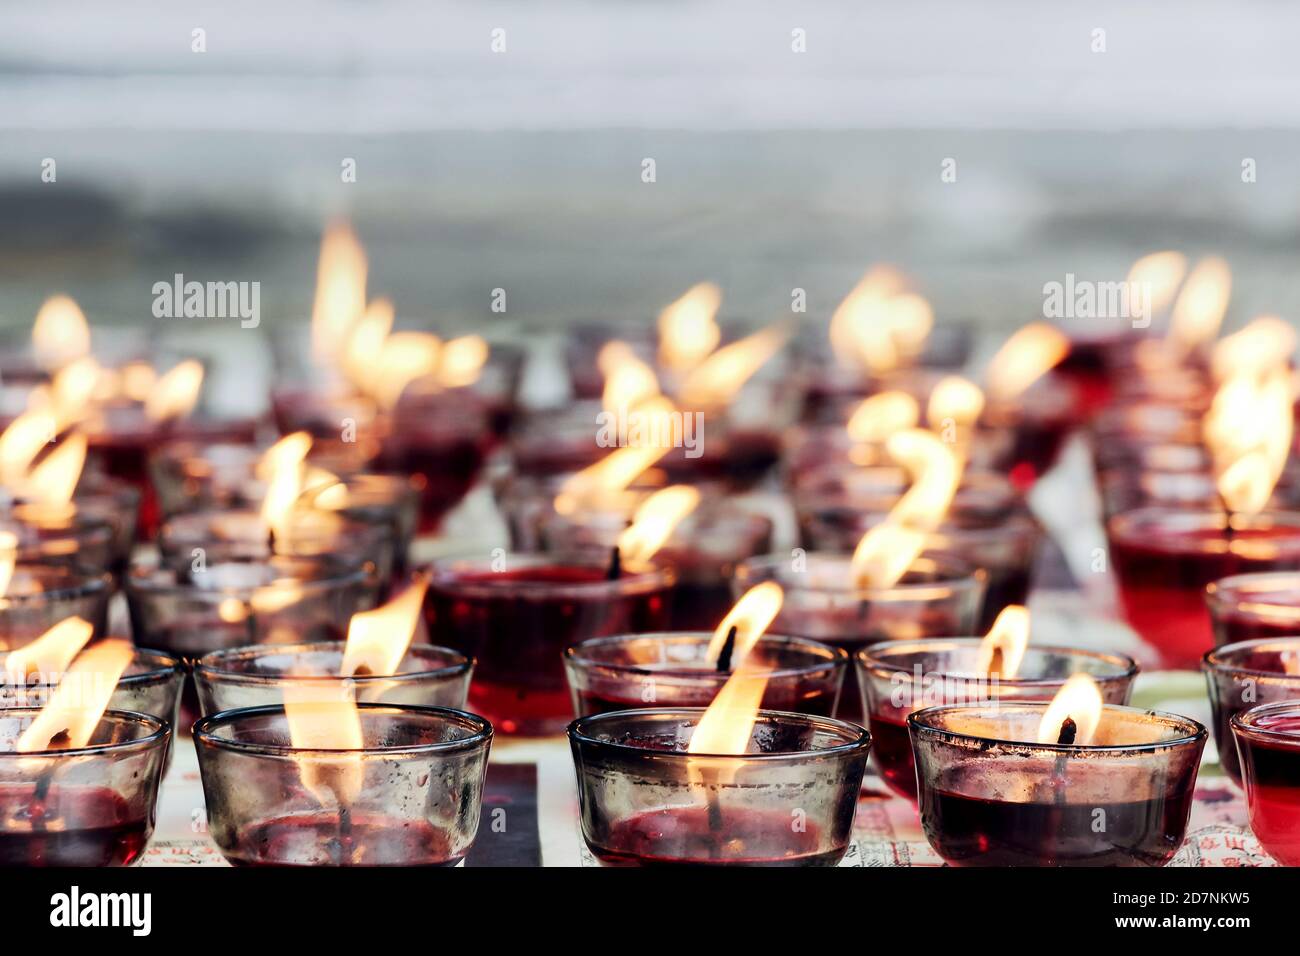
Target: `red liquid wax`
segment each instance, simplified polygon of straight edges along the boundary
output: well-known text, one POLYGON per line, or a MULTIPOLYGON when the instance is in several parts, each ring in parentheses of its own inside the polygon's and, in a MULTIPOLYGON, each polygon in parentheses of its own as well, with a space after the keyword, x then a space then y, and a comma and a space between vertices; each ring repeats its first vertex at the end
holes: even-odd
POLYGON ((449 582, 433 582, 426 596, 425 610, 430 640, 478 659, 468 696, 468 710, 487 717, 500 732, 527 734, 559 733, 574 715, 561 657, 566 646, 594 637, 664 630, 668 615, 667 589, 617 593, 599 587, 588 594, 565 588, 605 582, 604 572, 596 568, 554 565, 491 573, 466 573, 449 582), (457 590, 457 583, 475 588, 470 594, 457 590), (535 585, 556 584, 554 592, 535 585))
POLYGON ((1287 866, 1300 866, 1300 713, 1289 713, 1271 717, 1261 718, 1256 725, 1261 729, 1286 732, 1294 735, 1294 742, 1267 742, 1245 735, 1237 735, 1247 786, 1247 800, 1250 825, 1264 849, 1280 863, 1287 866))
POLYGON ((1192 789, 1148 800, 1115 803, 1059 804, 1048 802, 1015 803, 966 796, 936 786, 922 790, 920 811, 924 832, 937 853, 953 866, 1162 866, 1172 858, 1182 841, 1192 801, 1192 789), (1104 827, 1100 833, 1094 830, 1100 820, 1104 827))
POLYGON ((917 784, 915 766, 909 731, 904 718, 901 722, 878 714, 871 714, 868 719, 868 726, 872 739, 871 754, 886 785, 897 794, 915 803, 917 799, 917 784))
POLYGON ((465 853, 453 854, 445 831, 435 828, 424 821, 398 820, 375 815, 353 814, 350 829, 341 832, 338 816, 306 815, 280 817, 249 826, 239 832, 234 847, 221 849, 230 864, 242 866, 455 866, 465 853))
POLYGON ((588 840, 589 849, 602 862, 612 865, 663 866, 667 865, 744 866, 834 866, 843 856, 848 843, 831 850, 819 849, 824 843, 818 831, 809 823, 803 833, 795 829, 792 817, 786 814, 749 811, 722 813, 712 827, 707 807, 699 806, 644 812, 613 823, 598 846, 588 840))
POLYGON ((137 860, 146 846, 154 825, 152 810, 147 814, 131 810, 123 797, 108 788, 51 786, 44 799, 37 800, 34 785, 0 785, 0 866, 126 866, 137 860))
POLYGON ((382 471, 411 476, 420 494, 420 532, 435 531, 447 513, 463 499, 477 479, 489 449, 491 436, 486 432, 480 436, 440 433, 436 431, 422 432, 418 427, 404 424, 386 438, 374 465, 382 471))

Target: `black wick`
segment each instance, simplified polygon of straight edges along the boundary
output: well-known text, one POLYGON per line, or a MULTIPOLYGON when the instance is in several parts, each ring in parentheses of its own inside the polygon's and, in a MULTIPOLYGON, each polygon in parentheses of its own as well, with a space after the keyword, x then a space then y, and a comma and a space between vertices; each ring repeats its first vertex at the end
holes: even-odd
POLYGON ((733 624, 728 631, 724 644, 718 656, 716 668, 718 673, 725 673, 731 671, 731 663, 739 628, 733 624))
POLYGON ((621 555, 619 547, 615 546, 612 550, 609 564, 606 573, 606 580, 612 581, 617 580, 621 577, 621 555))

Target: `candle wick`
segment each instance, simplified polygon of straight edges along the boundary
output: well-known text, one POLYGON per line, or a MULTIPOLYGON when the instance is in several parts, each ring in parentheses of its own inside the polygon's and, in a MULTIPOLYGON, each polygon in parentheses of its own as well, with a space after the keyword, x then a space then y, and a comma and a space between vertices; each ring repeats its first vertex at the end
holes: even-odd
POLYGON ((732 625, 729 629, 724 643, 717 660, 716 669, 718 673, 728 673, 731 669, 731 663, 738 634, 738 625, 732 625))
POLYGON ((988 676, 992 678, 1000 678, 1003 667, 1003 652, 1001 647, 996 647, 992 653, 988 669, 988 676))
POLYGON ((621 555, 620 548, 616 545, 612 550, 610 560, 606 574, 606 580, 618 580, 621 576, 621 555))
POLYGON ((1058 745, 1072 745, 1075 741, 1078 729, 1075 721, 1071 717, 1066 717, 1062 723, 1057 742, 1058 745))

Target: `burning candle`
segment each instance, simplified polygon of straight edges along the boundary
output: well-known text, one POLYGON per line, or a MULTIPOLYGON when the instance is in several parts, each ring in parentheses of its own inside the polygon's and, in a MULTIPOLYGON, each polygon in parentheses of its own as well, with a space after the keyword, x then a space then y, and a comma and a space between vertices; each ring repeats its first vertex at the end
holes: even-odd
POLYGON ((287 688, 285 705, 222 712, 201 718, 193 728, 208 815, 208 832, 226 860, 237 866, 453 866, 460 862, 472 844, 478 827, 492 728, 482 717, 443 708, 358 703, 329 689, 287 688))
POLYGON ((592 637, 662 630, 667 620, 673 572, 656 566, 638 572, 612 566, 608 553, 586 554, 508 554, 490 559, 449 559, 434 563, 426 605, 426 618, 431 639, 478 660, 468 702, 474 712, 486 715, 500 731, 512 734, 546 734, 560 731, 572 716, 562 659, 566 647, 592 637))
POLYGON ((104 633, 111 590, 109 576, 103 573, 84 574, 61 564, 32 563, 16 561, 14 536, 0 530, 0 650, 11 650, 26 645, 66 618, 78 617, 90 622, 96 634, 104 633))
POLYGON ((817 866, 837 864, 846 853, 871 736, 861 727, 823 717, 758 710, 766 680, 762 670, 737 669, 708 709, 625 710, 578 718, 567 731, 577 771, 581 827, 587 847, 605 865, 817 866))
POLYGON ((1230 724, 1237 715, 1258 705, 1300 698, 1300 637, 1279 636, 1241 641, 1220 646, 1204 656, 1202 665, 1207 681, 1214 722, 1215 737, 1222 769, 1238 785, 1242 785, 1241 770, 1230 724))
POLYGON ((287 688, 306 686, 342 696, 347 689, 357 701, 464 708, 474 662, 453 650, 414 641, 418 631, 422 633, 421 610, 427 584, 421 577, 384 606, 352 615, 346 642, 323 642, 252 646, 213 652, 200 658, 193 669, 201 710, 206 715, 220 711, 284 703, 287 688))
POLYGON ((873 740, 873 756, 885 783, 897 793, 915 802, 917 798, 915 765, 907 725, 907 715, 932 706, 1002 700, 1051 700, 1070 676, 1080 672, 1095 678, 1105 703, 1126 704, 1139 667, 1127 656, 1058 647, 1029 645, 1029 614, 1023 607, 1006 607, 984 638, 948 638, 882 642, 859 651, 855 658, 863 709, 873 740))
POLYGON ((938 706, 912 713, 908 719, 916 763, 921 821, 929 844, 952 866, 1161 866, 1172 858, 1185 837, 1196 775, 1207 732, 1200 723, 1176 715, 1104 704, 1094 680, 1078 673, 1065 683, 1051 703, 1010 701, 938 706))
POLYGON ((1284 866, 1300 866, 1300 702, 1294 700, 1259 706, 1233 716, 1231 726, 1235 737, 1245 784, 1250 825, 1265 850, 1284 866))
POLYGON ((83 866, 123 866, 138 860, 152 832, 157 792, 171 736, 168 723, 152 715, 104 710, 133 654, 128 642, 109 640, 86 650, 72 663, 44 708, 0 708, 0 865, 83 866))

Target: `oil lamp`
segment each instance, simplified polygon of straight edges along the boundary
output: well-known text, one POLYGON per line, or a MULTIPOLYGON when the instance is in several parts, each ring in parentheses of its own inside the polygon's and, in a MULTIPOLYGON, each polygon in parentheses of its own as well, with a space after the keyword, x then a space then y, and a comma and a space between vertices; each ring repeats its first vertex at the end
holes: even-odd
POLYGON ((158 788, 171 737, 169 725, 157 716, 105 709, 134 652, 127 641, 105 640, 82 652, 68 669, 43 708, 0 708, 0 866, 123 866, 138 860, 152 833, 158 788))
POLYGON ((1085 673, 1069 678, 1051 702, 1008 701, 938 706, 911 713, 908 719, 916 763, 921 823, 932 848, 952 866, 1161 866, 1172 858, 1185 837, 1198 765, 1206 737, 1205 727, 1190 719, 1166 713, 1104 704, 1095 682, 1085 673))
POLYGON ((474 712, 484 714, 503 733, 536 735, 561 731, 572 715, 562 660, 564 648, 592 637, 662 630, 667 620, 673 577, 672 569, 653 565, 634 571, 612 561, 609 552, 567 554, 507 554, 485 559, 447 559, 433 563, 425 612, 431 641, 454 648, 477 662, 468 702, 474 712))
POLYGON ((1246 789, 1249 820, 1252 830, 1266 851, 1284 866, 1300 866, 1300 702, 1293 700, 1259 706, 1235 715, 1231 721, 1246 789))
POLYGON ((1215 737, 1222 769, 1238 786, 1242 783, 1238 752, 1230 724, 1237 715, 1258 705, 1289 700, 1300 700, 1300 635, 1257 638, 1223 645, 1205 654, 1202 662, 1213 712, 1215 737))
POLYGON ((346 642, 316 642, 251 646, 211 652, 199 659, 193 671, 202 713, 284 703, 285 687, 310 686, 342 695, 348 687, 358 701, 464 708, 474 662, 457 652, 414 640, 423 630, 421 611, 426 589, 424 578, 419 578, 384 606, 352 615, 346 642))
POLYGON ((916 775, 906 719, 911 712, 938 705, 1003 700, 1051 700, 1071 675, 1081 672, 1095 678, 1105 703, 1126 704, 1138 667, 1130 657, 1068 648, 1029 645, 1029 614, 1022 606, 1006 607, 984 638, 941 638, 882 642, 859 651, 855 658, 863 709, 873 740, 873 754, 885 783, 897 793, 913 801, 917 800, 916 775))
POLYGON ((760 710, 768 674, 751 663, 740 663, 707 709, 625 710, 578 718, 568 729, 578 780, 580 820, 585 842, 595 858, 608 865, 836 865, 847 850, 871 736, 858 726, 824 717, 760 710))

